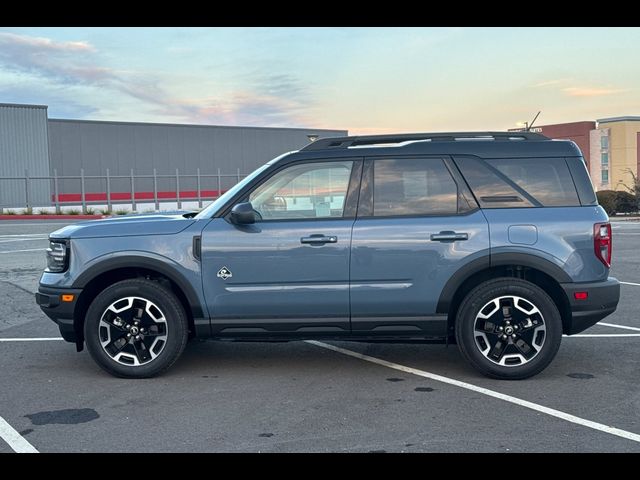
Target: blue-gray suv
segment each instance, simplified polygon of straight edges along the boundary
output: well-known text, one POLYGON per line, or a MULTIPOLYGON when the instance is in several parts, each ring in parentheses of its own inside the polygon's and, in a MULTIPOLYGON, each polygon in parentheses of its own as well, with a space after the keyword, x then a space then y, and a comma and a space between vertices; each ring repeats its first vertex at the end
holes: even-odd
POLYGON ((82 350, 85 343, 93 359, 109 373, 124 377, 149 377, 164 371, 178 359, 190 337, 261 341, 282 341, 315 338, 356 341, 457 343, 463 356, 483 374, 500 379, 521 379, 540 373, 556 355, 563 335, 579 333, 615 311, 619 298, 619 282, 609 276, 613 237, 607 213, 599 206, 580 150, 573 142, 554 140, 529 132, 417 134, 324 138, 266 163, 196 215, 138 215, 80 223, 53 232, 36 299, 44 312, 59 325, 62 336, 82 350))

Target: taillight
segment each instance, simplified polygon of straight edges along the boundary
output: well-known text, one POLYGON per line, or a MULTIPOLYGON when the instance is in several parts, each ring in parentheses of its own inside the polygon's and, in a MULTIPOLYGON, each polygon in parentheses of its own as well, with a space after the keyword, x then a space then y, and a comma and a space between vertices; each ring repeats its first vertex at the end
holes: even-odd
POLYGON ((598 223, 594 225, 594 248, 596 257, 608 268, 610 267, 612 255, 612 231, 610 223, 598 223))

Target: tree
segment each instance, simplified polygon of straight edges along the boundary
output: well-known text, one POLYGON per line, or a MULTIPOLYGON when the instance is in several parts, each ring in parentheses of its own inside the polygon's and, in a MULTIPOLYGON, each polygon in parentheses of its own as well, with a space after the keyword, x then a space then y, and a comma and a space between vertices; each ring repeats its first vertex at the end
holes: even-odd
POLYGON ((624 172, 629 174, 632 178, 632 182, 631 186, 626 184, 627 183, 622 183, 623 186, 628 189, 635 198, 635 203, 636 211, 640 211, 640 179, 637 174, 633 172, 630 168, 625 168, 624 172))

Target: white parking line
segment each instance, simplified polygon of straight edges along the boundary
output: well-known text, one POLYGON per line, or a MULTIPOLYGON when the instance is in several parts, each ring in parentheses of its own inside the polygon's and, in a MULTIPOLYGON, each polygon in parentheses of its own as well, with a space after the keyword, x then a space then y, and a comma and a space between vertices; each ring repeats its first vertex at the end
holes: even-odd
POLYGON ((640 328, 636 327, 622 325, 607 323, 602 322, 598 322, 598 325, 606 326, 611 327, 623 329, 636 331, 640 331, 640 328))
MULTIPOLYGON (((19 220, 15 220, 11 221, 7 221, 10 223, 0 223, 0 228, 5 227, 12 228, 17 226, 21 227, 28 226, 58 226, 58 225, 62 226, 70 224, 73 224, 73 222, 64 220, 65 221, 61 221, 54 223, 48 222, 36 223, 29 223, 27 224, 23 223, 19 220)), ((78 222, 83 220, 79 219, 78 218, 78 222)))
POLYGON ((7 254, 23 252, 27 252, 42 251, 47 250, 44 248, 40 248, 36 249, 28 249, 14 250, 4 251, 0 251, 0 254, 7 254))
POLYGON ((27 237, 29 238, 13 239, 0 239, 0 244, 9 243, 21 242, 25 242, 42 241, 47 240, 47 237, 39 237, 41 238, 33 237, 27 237))
POLYGON ((640 283, 626 282, 620 281, 621 284, 636 286, 640 286, 640 283))
POLYGON ((39 453, 37 449, 32 445, 23 437, 0 416, 0 436, 9 446, 15 453, 39 453))
POLYGON ((376 364, 437 381, 479 393, 555 417, 579 425, 640 443, 640 434, 634 433, 585 419, 554 409, 547 407, 515 397, 471 384, 425 371, 390 362, 322 342, 307 339, 307 343, 376 364))
POLYGON ((47 338, 41 337, 43 338, 0 338, 0 342, 17 342, 38 341, 59 341, 64 339, 61 337, 51 337, 47 338))
POLYGON ((45 233, 33 233, 31 234, 0 234, 0 239, 13 238, 22 238, 37 237, 48 238, 49 235, 45 233))
POLYGON ((640 337, 640 334, 576 334, 574 335, 563 335, 563 337, 574 338, 600 337, 640 337))

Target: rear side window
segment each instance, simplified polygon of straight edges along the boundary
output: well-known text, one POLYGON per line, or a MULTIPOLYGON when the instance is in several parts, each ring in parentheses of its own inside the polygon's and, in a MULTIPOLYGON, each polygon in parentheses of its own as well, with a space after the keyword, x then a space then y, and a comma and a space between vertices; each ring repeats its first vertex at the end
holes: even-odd
POLYGON ((484 160, 474 157, 456 157, 456 162, 480 204, 483 208, 506 208, 556 206, 581 206, 574 183, 564 158, 538 158, 494 159, 484 160))
POLYGON ((452 215, 468 211, 473 208, 460 193, 457 185, 442 159, 433 158, 429 159, 413 158, 409 159, 387 159, 375 160, 373 176, 373 216, 431 215, 452 215))

